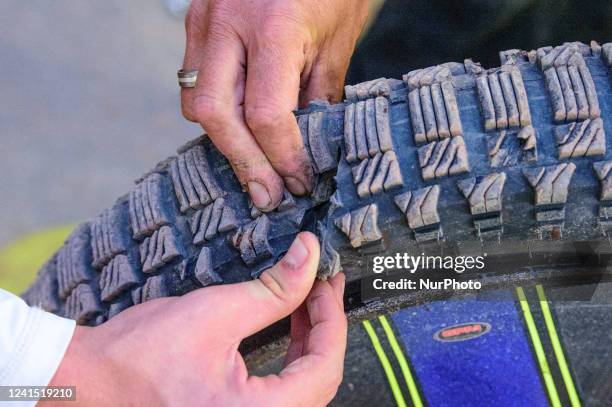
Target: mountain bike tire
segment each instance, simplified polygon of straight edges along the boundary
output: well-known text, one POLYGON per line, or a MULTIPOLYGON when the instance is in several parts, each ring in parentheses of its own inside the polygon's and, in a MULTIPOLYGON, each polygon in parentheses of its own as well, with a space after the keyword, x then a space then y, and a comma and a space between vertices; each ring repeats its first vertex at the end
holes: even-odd
MULTIPOLYGON (((346 98, 340 105, 315 102, 295 114, 318 181, 311 196, 297 198, 286 192, 278 209, 264 214, 253 207, 225 159, 204 135, 180 148, 177 155, 162 162, 138 180, 133 189, 98 217, 80 224, 39 272, 36 280, 22 296, 30 304, 90 326, 98 325, 133 305, 156 298, 181 295, 198 288, 253 279, 281 258, 299 230, 315 231, 321 241, 320 279, 345 270, 351 309, 360 306, 359 285, 366 272, 369 255, 396 253, 487 253, 491 258, 523 260, 518 276, 550 262, 572 264, 584 254, 579 244, 588 243, 588 252, 610 253, 609 232, 612 213, 612 100, 612 43, 603 45, 572 43, 530 51, 512 50, 500 52, 501 67, 486 69, 469 59, 410 72, 400 80, 382 78, 345 88, 346 98), (568 245, 576 249, 573 255, 564 255, 568 245)), ((492 276, 489 271, 480 276, 485 280, 492 276)))

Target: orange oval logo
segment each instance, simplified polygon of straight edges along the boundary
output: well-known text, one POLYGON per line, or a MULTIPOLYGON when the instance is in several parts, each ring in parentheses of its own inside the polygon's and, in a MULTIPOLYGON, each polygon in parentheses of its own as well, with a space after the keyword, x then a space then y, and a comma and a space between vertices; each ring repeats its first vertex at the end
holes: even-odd
POLYGON ((459 324, 444 328, 438 331, 434 335, 434 339, 444 342, 457 342, 476 338, 485 334, 490 331, 492 325, 482 322, 471 322, 469 323, 459 324))

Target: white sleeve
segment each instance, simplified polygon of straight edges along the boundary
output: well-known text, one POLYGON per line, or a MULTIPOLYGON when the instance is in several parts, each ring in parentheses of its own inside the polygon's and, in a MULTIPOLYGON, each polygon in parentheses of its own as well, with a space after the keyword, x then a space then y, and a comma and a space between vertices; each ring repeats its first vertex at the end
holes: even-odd
MULTIPOLYGON (((59 317, 35 307, 30 307, 20 298, 0 288, 0 385, 11 386, 46 386, 50 382, 62 359, 72 337, 75 327, 75 321, 59 317)), ((22 402, 22 406, 29 405, 22 402)))

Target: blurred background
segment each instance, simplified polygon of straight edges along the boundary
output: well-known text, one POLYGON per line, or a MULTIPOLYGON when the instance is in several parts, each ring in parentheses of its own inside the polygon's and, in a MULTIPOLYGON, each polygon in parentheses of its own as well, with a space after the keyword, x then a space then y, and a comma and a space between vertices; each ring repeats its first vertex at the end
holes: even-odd
POLYGON ((184 142, 201 134, 199 126, 187 122, 181 117, 176 72, 181 65, 184 47, 184 28, 179 6, 175 17, 162 1, 133 0, 77 1, 73 0, 33 1, 1 0, 0 8, 0 217, 0 282, 0 286, 19 291, 30 278, 31 263, 40 264, 64 237, 73 224, 94 216, 128 191, 132 182, 159 161, 170 155, 184 142))
MULTIPOLYGON (((199 126, 187 122, 181 117, 176 72, 181 65, 184 47, 183 15, 189 0, 114 0, 96 1, 74 0, 1 0, 0 5, 0 198, 0 286, 18 293, 27 286, 35 271, 63 240, 75 223, 93 217, 128 190, 133 180, 174 152, 178 146, 202 133, 199 126)), ((438 1, 422 0, 370 0, 372 18, 353 58, 346 82, 355 83, 379 77, 398 77, 413 69, 470 57, 488 67, 498 65, 498 51, 511 48, 529 49, 576 40, 608 42, 612 39, 612 1, 532 0, 495 1, 491 0, 438 1)))

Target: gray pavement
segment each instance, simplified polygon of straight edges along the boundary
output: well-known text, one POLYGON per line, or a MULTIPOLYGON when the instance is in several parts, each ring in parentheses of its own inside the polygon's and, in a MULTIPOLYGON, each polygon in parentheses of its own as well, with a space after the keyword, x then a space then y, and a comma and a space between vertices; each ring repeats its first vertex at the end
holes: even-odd
POLYGON ((181 62, 184 44, 183 22, 167 14, 161 1, 79 0, 30 1, 2 0, 0 4, 0 175, 0 246, 19 236, 44 227, 83 220, 95 215, 128 190, 132 181, 174 151, 183 142, 200 134, 200 128, 181 118, 175 74, 181 62))

